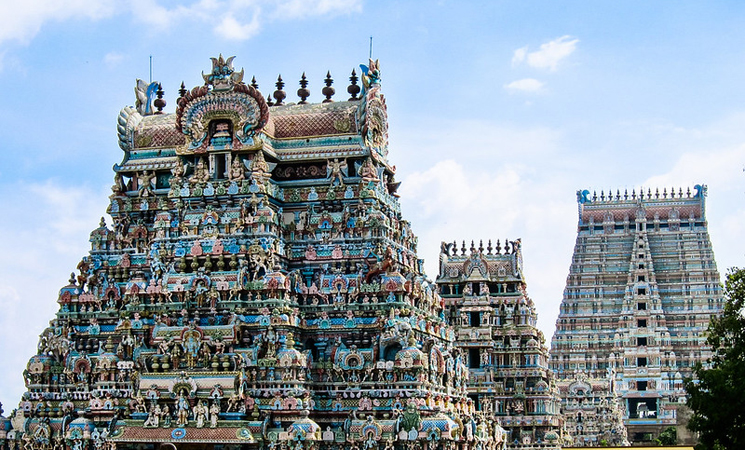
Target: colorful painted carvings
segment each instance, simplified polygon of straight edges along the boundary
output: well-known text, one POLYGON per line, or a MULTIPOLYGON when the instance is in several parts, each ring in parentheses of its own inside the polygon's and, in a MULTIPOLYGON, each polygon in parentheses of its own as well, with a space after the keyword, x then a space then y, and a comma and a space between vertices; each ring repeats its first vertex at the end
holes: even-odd
MULTIPOLYGON (((705 212, 706 186, 696 185, 694 189, 662 189, 593 194, 586 190, 578 192, 579 216, 577 240, 552 343, 551 366, 568 388, 580 373, 590 379, 612 380, 613 386, 593 382, 593 389, 580 390, 595 402, 599 402, 610 393, 620 398, 629 441, 636 443, 650 441, 664 429, 677 424, 680 409, 685 407, 684 377, 689 377, 694 363, 708 359, 710 351, 705 344, 705 333, 711 317, 721 312, 723 301, 720 279, 711 246, 705 212)), ((577 413, 568 413, 577 397, 568 390, 562 390, 569 428, 574 430, 575 445, 591 445, 599 441, 581 430, 577 413)))
POLYGON ((138 82, 136 106, 122 109, 116 126, 124 160, 116 166, 109 208, 112 226, 103 221, 90 235, 91 248, 58 296, 59 309, 24 371, 27 391, 10 419, 0 419, 0 442, 9 450, 75 449, 79 450, 179 448, 188 449, 218 448, 394 450, 499 450, 505 445, 503 430, 491 412, 478 410, 468 395, 467 357, 447 319, 449 313, 435 285, 425 278, 416 251, 417 239, 400 211, 394 167, 388 161, 387 116, 377 61, 361 67, 362 86, 353 70, 347 101, 333 101, 330 74, 326 78, 323 103, 307 103, 307 79, 297 104, 287 103, 281 77, 271 95, 265 96, 254 82, 247 85, 228 59, 214 57, 204 85, 180 90, 175 113, 166 113, 161 85, 138 82))
POLYGON ((468 395, 478 411, 494 416, 507 433, 508 447, 516 449, 544 449, 559 448, 562 441, 563 421, 560 415, 560 401, 553 373, 548 366, 548 351, 543 333, 536 328, 537 316, 532 299, 528 296, 523 271, 521 240, 496 241, 495 247, 489 240, 485 249, 482 241, 467 248, 465 242, 458 248, 457 243, 441 243, 440 268, 437 283, 449 317, 456 330, 456 345, 462 352, 469 371, 468 395))

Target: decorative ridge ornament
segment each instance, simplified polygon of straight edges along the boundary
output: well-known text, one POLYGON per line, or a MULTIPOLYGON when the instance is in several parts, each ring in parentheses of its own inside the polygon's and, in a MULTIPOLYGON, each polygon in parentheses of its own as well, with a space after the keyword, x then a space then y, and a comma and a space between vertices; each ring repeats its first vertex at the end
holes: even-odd
POLYGON ((212 70, 210 74, 206 75, 202 71, 202 76, 205 81, 205 85, 211 85, 215 91, 220 91, 231 90, 234 86, 243 82, 244 72, 243 68, 240 72, 235 72, 232 63, 235 56, 231 56, 225 60, 221 53, 218 58, 210 58, 212 62, 212 70))

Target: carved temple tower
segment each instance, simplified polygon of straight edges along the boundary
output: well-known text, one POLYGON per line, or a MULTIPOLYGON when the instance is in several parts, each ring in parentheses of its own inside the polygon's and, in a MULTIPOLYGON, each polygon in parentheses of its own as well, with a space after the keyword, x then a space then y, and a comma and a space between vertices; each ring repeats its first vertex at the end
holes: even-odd
POLYGON ((560 442, 563 422, 560 416, 560 400, 552 371, 548 368, 548 352, 543 334, 536 328, 537 316, 533 302, 527 294, 522 265, 521 241, 504 241, 504 249, 498 240, 494 249, 490 240, 486 249, 480 243, 477 249, 473 243, 468 251, 464 242, 459 252, 457 243, 448 244, 443 242, 440 255, 440 270, 437 283, 451 321, 456 329, 456 345, 463 353, 469 368, 468 394, 476 409, 495 416, 508 433, 507 446, 513 449, 556 448, 560 442))
MULTIPOLYGON (((272 96, 266 96, 220 55, 200 86, 180 90, 175 113, 166 113, 161 85, 138 82, 136 106, 122 109, 116 126, 124 160, 116 166, 109 209, 114 228, 103 222, 90 234, 91 249, 58 297, 59 311, 39 340, 39 353, 31 358, 24 373, 27 390, 11 419, 0 419, 0 442, 5 449, 168 449, 499 450, 503 444, 503 431, 491 415, 475 411, 467 396, 467 368, 435 286, 425 278, 416 251, 417 240, 400 211, 394 167, 388 162, 387 115, 377 62, 362 67, 362 87, 352 71, 349 100, 333 101, 333 80, 327 74, 322 103, 308 103, 307 80, 303 74, 298 102, 286 104, 281 77, 272 96)), ((536 338, 512 333, 535 359, 545 357, 536 338)))
MULTIPOLYGON (((579 373, 598 379, 613 378, 615 385, 610 390, 620 396, 625 410, 624 419, 631 442, 649 441, 665 428, 676 425, 677 411, 685 404, 684 378, 690 376, 693 364, 708 359, 710 352, 705 345, 705 332, 711 317, 720 313, 723 303, 720 281, 708 233, 705 212, 706 187, 697 185, 694 190, 646 191, 589 195, 588 191, 578 192, 579 214, 578 234, 571 266, 552 343, 551 366, 567 384, 579 373)), ((567 414, 568 429, 577 429, 577 414, 567 414)), ((591 444, 592 438, 587 436, 580 441, 591 444)))

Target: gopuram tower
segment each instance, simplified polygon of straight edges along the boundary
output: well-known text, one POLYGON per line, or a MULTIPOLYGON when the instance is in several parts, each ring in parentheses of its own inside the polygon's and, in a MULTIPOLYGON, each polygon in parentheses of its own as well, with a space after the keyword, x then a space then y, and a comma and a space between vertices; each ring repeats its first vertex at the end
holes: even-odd
POLYGON ((464 241, 459 251, 457 244, 442 243, 440 255, 440 270, 437 279, 438 288, 446 306, 448 316, 456 329, 456 345, 462 352, 469 369, 468 395, 477 410, 496 417, 508 434, 507 447, 511 449, 546 449, 559 448, 563 423, 560 413, 560 401, 553 373, 549 368, 548 353, 543 334, 536 326, 537 316, 533 301, 527 294, 523 270, 521 244, 519 240, 498 242, 494 248, 489 240, 486 250, 481 242, 477 249, 473 242, 468 250, 464 241))
POLYGON ((620 192, 589 196, 589 191, 578 192, 579 217, 578 234, 551 350, 551 366, 562 380, 568 430, 575 435, 575 444, 597 445, 599 433, 586 433, 604 420, 612 428, 612 418, 596 414, 602 398, 611 398, 607 393, 591 392, 586 386, 603 387, 602 379, 614 380, 607 390, 620 398, 629 439, 633 442, 650 441, 665 428, 676 425, 678 410, 685 403, 684 378, 690 376, 693 364, 708 359, 710 352, 705 345, 705 333, 711 317, 720 313, 723 303, 720 281, 708 233, 705 211, 706 186, 696 185, 693 194, 690 189, 620 192), (586 398, 584 412, 577 408, 578 390, 586 398), (584 379, 584 383, 577 383, 578 377, 584 379))
POLYGON ((281 77, 272 96, 261 94, 255 81, 247 85, 229 59, 215 58, 202 86, 180 90, 175 113, 166 113, 161 85, 138 82, 136 106, 122 109, 116 126, 124 160, 116 166, 109 209, 114 228, 104 222, 90 234, 91 249, 58 297, 59 308, 24 371, 27 391, 9 419, 0 419, 0 442, 6 450, 203 449, 352 450, 500 450, 504 433, 492 416, 475 410, 467 395, 468 371, 435 286, 425 278, 416 251, 417 240, 400 211, 394 167, 388 162, 387 115, 377 61, 361 67, 361 87, 353 70, 345 101, 334 101, 333 79, 327 74, 322 103, 310 104, 306 75, 301 78, 298 103, 287 103, 281 77))

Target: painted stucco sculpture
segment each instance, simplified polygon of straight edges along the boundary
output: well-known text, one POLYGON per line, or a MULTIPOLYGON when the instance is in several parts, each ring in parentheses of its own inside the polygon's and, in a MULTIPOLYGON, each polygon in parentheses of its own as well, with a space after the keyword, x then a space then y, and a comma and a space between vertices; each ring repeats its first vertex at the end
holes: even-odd
POLYGON ((457 243, 441 243, 440 266, 437 284, 451 322, 456 329, 456 346, 462 351, 469 370, 468 392, 476 410, 494 416, 507 433, 508 449, 550 449, 559 447, 562 440, 563 419, 560 415, 560 401, 553 373, 548 366, 548 352, 543 334, 537 327, 537 314, 532 300, 527 294, 527 285, 524 279, 521 240, 489 242, 485 245, 472 243, 468 249, 464 241, 459 249, 457 243))
POLYGON ((417 239, 400 212, 394 166, 388 162, 387 117, 377 61, 362 67, 363 90, 352 72, 349 101, 331 101, 332 90, 324 89, 324 103, 306 103, 286 104, 281 77, 269 98, 232 67, 233 58, 218 57, 203 84, 188 91, 182 84, 175 113, 166 113, 161 85, 138 83, 136 107, 125 107, 118 117, 117 130, 124 161, 116 165, 109 210, 114 227, 103 221, 90 235, 91 248, 58 296, 60 310, 40 338, 38 351, 24 371, 27 390, 11 419, 0 419, 2 443, 12 450, 72 449, 85 450, 158 448, 379 449, 499 450, 504 445, 502 430, 491 415, 476 411, 467 396, 467 368, 435 285, 425 278, 416 251, 417 239))
MULTIPOLYGON (((620 398, 629 440, 633 443, 649 442, 667 427, 678 425, 678 415, 686 400, 683 379, 690 376, 694 364, 705 361, 712 355, 705 342, 705 333, 711 317, 720 313, 723 305, 722 290, 709 236, 705 210, 706 186, 698 185, 693 188, 654 189, 592 193, 587 190, 577 192, 579 215, 577 240, 551 348, 551 366, 561 379, 569 383, 582 372, 590 379, 611 379, 614 384, 609 391, 620 398)), ((596 442, 584 432, 574 436, 578 444, 596 442)), ((568 421, 577 415, 567 413, 568 421)))

